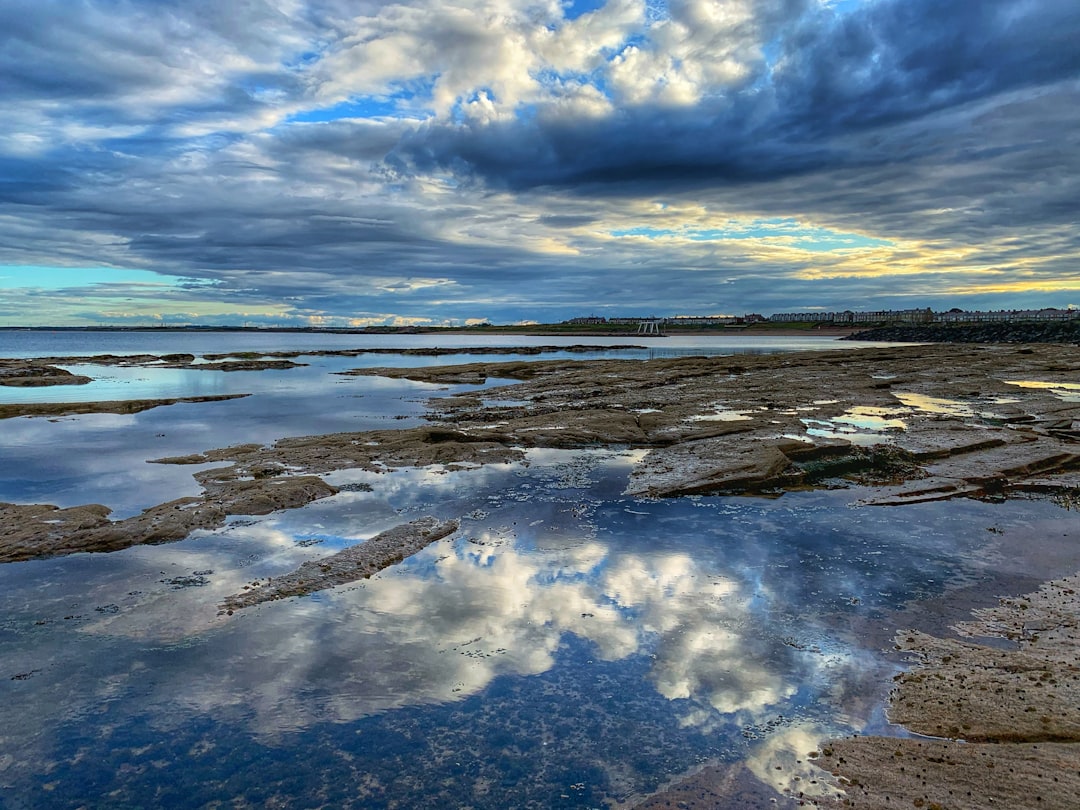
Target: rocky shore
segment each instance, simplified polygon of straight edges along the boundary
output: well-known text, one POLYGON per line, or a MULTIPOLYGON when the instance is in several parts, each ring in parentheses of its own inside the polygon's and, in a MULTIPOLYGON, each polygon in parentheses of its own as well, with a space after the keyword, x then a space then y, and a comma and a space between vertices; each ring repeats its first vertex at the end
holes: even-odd
POLYGON ((246 397, 250 394, 228 394, 218 395, 148 399, 60 403, 24 403, 0 404, 0 419, 22 416, 63 416, 90 413, 132 414, 159 407, 182 403, 200 403, 230 400, 246 397))
POLYGON ((217 479, 211 475, 195 474, 204 488, 203 496, 181 498, 144 510, 141 514, 117 521, 109 520, 110 509, 100 504, 90 504, 62 509, 49 505, 28 505, 0 503, 0 564, 84 552, 110 552, 142 544, 155 544, 181 540, 197 529, 213 529, 223 525, 229 515, 264 515, 280 509, 291 509, 336 493, 336 489, 315 476, 286 476, 256 480, 217 479))
POLYGON ((874 810, 903 807, 979 810, 989 807, 1073 809, 1080 794, 1080 574, 1045 584, 1038 592, 1002 601, 998 607, 977 611, 975 620, 955 628, 966 636, 1009 640, 1007 649, 906 631, 897 634, 897 646, 915 656, 920 666, 900 676, 891 699, 890 718, 925 738, 854 737, 827 743, 813 755, 819 766, 839 778, 845 796, 813 803, 823 807, 859 807, 874 810))
MULTIPOLYGON (((223 464, 195 473, 204 495, 159 505, 124 521, 110 521, 105 506, 56 507, 0 504, 0 562, 182 539, 194 529, 220 527, 228 515, 260 514, 295 507, 337 492, 318 476, 337 470, 469 465, 522 460, 530 448, 632 447, 646 451, 626 485, 628 495, 669 498, 689 494, 781 493, 791 489, 861 486, 863 508, 959 497, 995 499, 1023 493, 1075 506, 1080 488, 1080 348, 1064 345, 984 345, 956 344, 761 355, 628 360, 483 363, 410 369, 360 369, 350 373, 401 377, 441 384, 518 378, 520 383, 433 400, 431 426, 283 439, 269 446, 244 445, 156 461, 171 464, 223 464)), ((1076 577, 979 615, 964 631, 973 636, 999 635, 1013 642, 1012 650, 904 632, 897 643, 925 664, 899 680, 892 718, 933 739, 852 739, 822 745, 817 762, 843 780, 841 803, 861 807, 987 807, 1065 807, 1080 791, 1078 658, 1076 577)), ((272 583, 257 583, 222 604, 226 611, 353 580, 416 551, 449 526, 427 521, 311 563, 272 583)), ((755 789, 739 781, 749 800, 755 789)))
MULTIPOLYGON (((228 372, 283 370, 308 365, 296 359, 302 357, 357 357, 365 355, 389 355, 437 357, 455 355, 537 355, 553 353, 577 354, 600 351, 627 351, 647 348, 635 345, 603 346, 575 344, 566 346, 439 347, 398 348, 374 347, 360 349, 219 353, 204 354, 200 357, 189 353, 156 355, 152 354, 63 356, 28 358, 0 358, 0 386, 25 388, 55 386, 84 385, 93 381, 91 376, 73 373, 61 366, 139 367, 228 372)), ((22 416, 50 416, 86 413, 136 413, 154 407, 182 402, 207 402, 247 395, 230 395, 163 399, 61 403, 0 403, 0 419, 22 416)))
MULTIPOLYGON (((433 400, 435 425, 403 430, 375 431, 282 439, 271 446, 245 445, 157 461, 178 464, 225 463, 229 465, 195 474, 207 494, 179 511, 243 514, 248 492, 341 469, 378 471, 407 466, 479 464, 520 460, 528 448, 573 448, 618 445, 649 451, 630 477, 627 494, 654 497, 730 493, 778 493, 786 489, 870 485, 863 503, 881 505, 960 497, 1000 497, 1019 490, 1073 499, 1080 483, 1080 388, 1080 351, 1047 346, 918 346, 729 357, 687 357, 646 361, 550 361, 471 364, 410 369, 368 369, 355 372, 440 382, 524 378, 519 384, 433 400)), ((0 560, 109 547, 78 521, 77 531, 58 515, 43 523, 21 518, 0 537, 0 560)), ((127 544, 143 542, 141 517, 109 524, 109 532, 131 534, 127 544)), ((183 536, 181 523, 169 536, 183 536)))

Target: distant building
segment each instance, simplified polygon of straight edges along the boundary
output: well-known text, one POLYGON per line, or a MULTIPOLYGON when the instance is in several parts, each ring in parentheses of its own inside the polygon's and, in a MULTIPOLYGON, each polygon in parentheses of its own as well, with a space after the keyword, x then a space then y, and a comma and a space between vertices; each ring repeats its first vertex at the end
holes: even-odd
POLYGON ((680 315, 665 319, 667 324, 672 325, 719 326, 735 324, 738 320, 733 316, 701 316, 680 315))
POLYGON ((607 318, 607 323, 621 325, 635 325, 641 322, 658 321, 666 320, 653 315, 649 316, 619 317, 607 318))
POLYGON ((916 324, 941 323, 969 323, 1068 320, 1080 317, 1080 310, 1041 309, 1036 310, 964 311, 956 309, 937 313, 927 309, 825 312, 778 313, 769 317, 769 322, 796 322, 846 324, 895 323, 916 324))
POLYGON ((769 321, 774 322, 799 322, 845 324, 891 322, 926 322, 929 315, 929 310, 908 310, 898 311, 892 310, 858 311, 845 310, 841 312, 812 312, 780 313, 770 316, 769 321))
POLYGON ((655 322, 661 325, 707 327, 738 326, 757 323, 805 323, 843 325, 959 323, 1011 322, 1016 321, 1066 321, 1080 318, 1080 309, 1062 309, 1048 308, 1037 310, 966 311, 955 309, 944 312, 934 312, 928 307, 902 310, 842 311, 817 311, 777 313, 767 317, 754 313, 740 316, 684 315, 662 318, 657 316, 605 317, 592 315, 572 318, 562 323, 573 325, 636 325, 643 322, 655 322))
POLYGON ((586 317, 578 317, 572 318, 563 322, 564 324, 581 325, 601 325, 607 323, 607 318, 596 316, 588 316, 586 317))

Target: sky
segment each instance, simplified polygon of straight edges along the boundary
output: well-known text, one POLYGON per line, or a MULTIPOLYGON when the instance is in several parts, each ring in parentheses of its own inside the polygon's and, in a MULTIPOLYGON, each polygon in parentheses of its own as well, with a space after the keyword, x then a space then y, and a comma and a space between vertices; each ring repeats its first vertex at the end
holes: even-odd
POLYGON ((553 322, 576 316, 705 315, 915 307, 989 309, 1080 305, 1080 4, 1073 0, 439 0, 0 0, 0 325, 193 324, 332 326, 553 322))

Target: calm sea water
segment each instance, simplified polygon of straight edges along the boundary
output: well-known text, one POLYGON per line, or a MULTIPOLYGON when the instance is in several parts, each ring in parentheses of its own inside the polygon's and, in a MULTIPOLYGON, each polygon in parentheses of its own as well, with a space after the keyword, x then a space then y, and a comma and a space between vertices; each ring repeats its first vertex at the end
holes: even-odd
MULTIPOLYGON (((956 502, 854 509, 857 492, 790 493, 780 498, 629 499, 621 493, 637 456, 633 451, 532 451, 525 463, 446 472, 440 468, 382 474, 343 471, 328 477, 343 490, 338 496, 260 519, 236 518, 218 532, 200 532, 179 543, 0 566, 0 808, 445 807, 622 807, 702 763, 743 763, 776 788, 813 791, 812 777, 798 762, 828 734, 903 733, 884 720, 882 704, 898 662, 888 652, 893 628, 961 617, 968 608, 963 593, 979 590, 988 601, 1004 581, 1013 588, 1076 569, 1076 516, 1047 502, 956 502), (217 604, 247 583, 292 569, 425 513, 463 520, 460 531, 368 581, 219 616, 217 604), (1010 549, 1038 549, 1020 559, 1010 549)), ((251 398, 176 406, 131 415, 0 421, 0 499, 75 503, 101 500, 122 514, 196 488, 183 480, 192 469, 145 464, 146 459, 283 434, 418 424, 425 399, 452 389, 379 379, 335 377, 336 358, 304 369, 238 374, 193 372, 175 390, 188 390, 201 373, 254 392, 251 398)), ((379 357, 377 365, 396 365, 399 358, 379 357)))
POLYGON ((378 335, 257 332, 175 332, 164 330, 149 330, 136 332, 88 331, 35 331, 0 329, 0 357, 68 356, 94 354, 135 354, 250 352, 376 348, 461 347, 563 345, 647 345, 652 356, 695 349, 712 352, 771 351, 846 347, 860 344, 819 336, 749 337, 744 335, 647 337, 643 336, 612 337, 457 334, 378 335))

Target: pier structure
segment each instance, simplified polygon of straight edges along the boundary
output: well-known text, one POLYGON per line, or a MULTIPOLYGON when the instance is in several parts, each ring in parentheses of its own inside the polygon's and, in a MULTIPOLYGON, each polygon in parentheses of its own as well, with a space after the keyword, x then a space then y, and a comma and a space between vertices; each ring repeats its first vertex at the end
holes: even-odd
POLYGON ((661 319, 650 319, 648 320, 641 320, 638 324, 636 334, 646 336, 664 336, 663 325, 665 320, 661 319))

